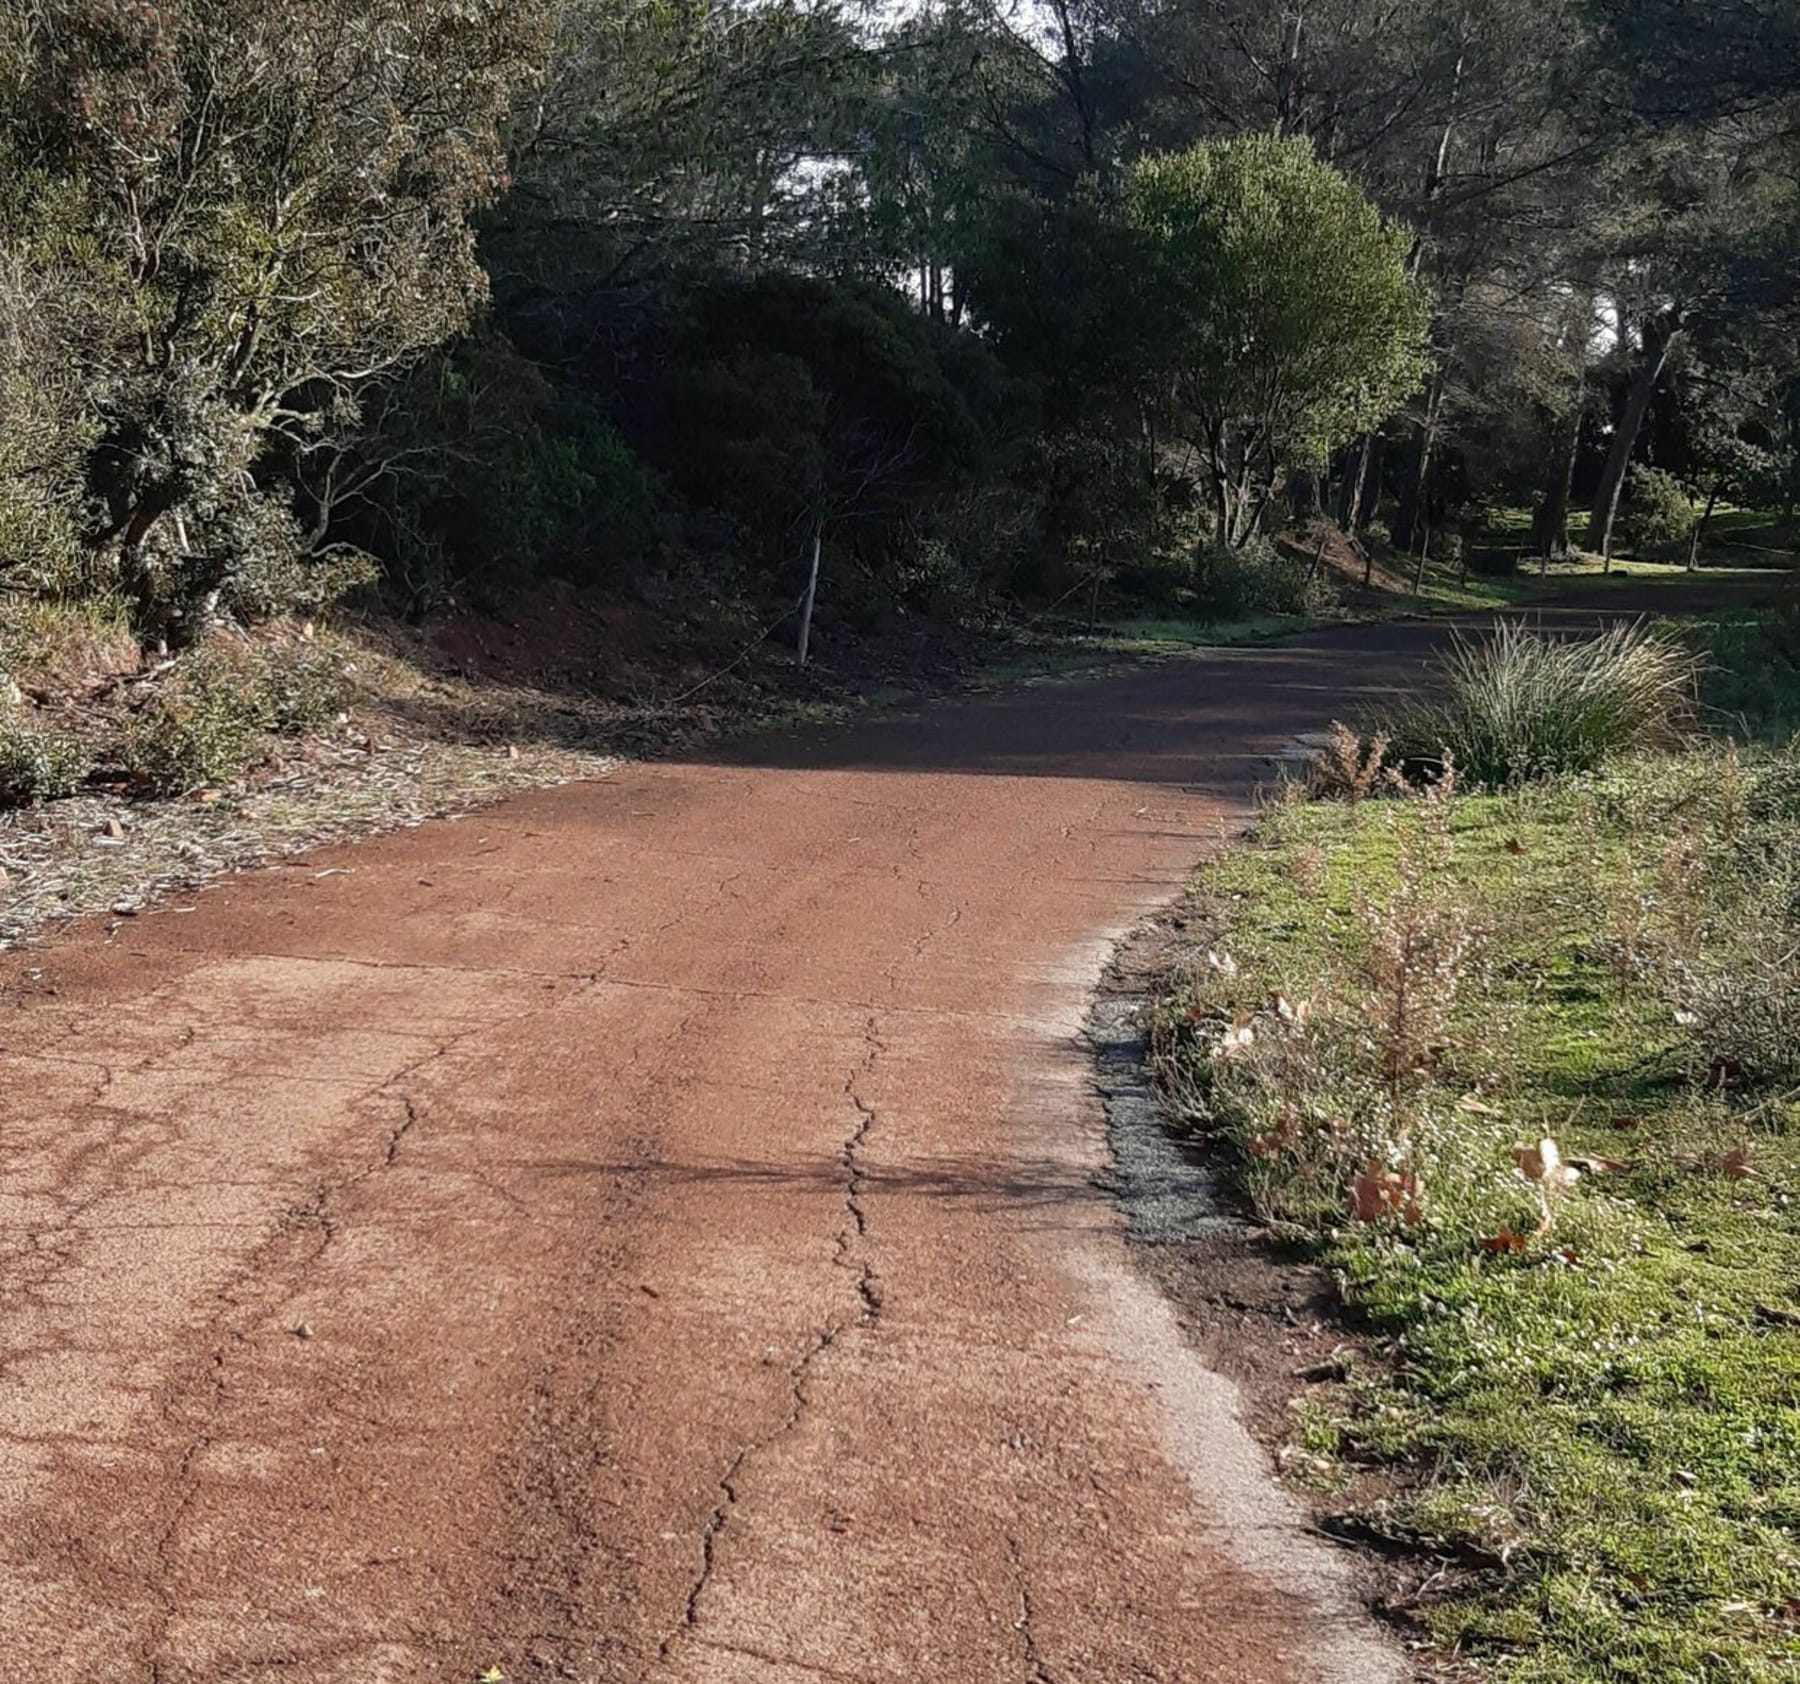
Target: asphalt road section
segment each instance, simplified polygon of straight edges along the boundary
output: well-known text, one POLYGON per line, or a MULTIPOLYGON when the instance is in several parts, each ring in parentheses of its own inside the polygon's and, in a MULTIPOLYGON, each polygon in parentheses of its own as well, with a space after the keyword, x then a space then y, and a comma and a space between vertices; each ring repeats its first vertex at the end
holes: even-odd
POLYGON ((1436 632, 1418 625, 1336 633, 946 703, 515 800, 478 816, 312 857, 3 962, 0 988, 0 1676, 45 1684, 534 1680, 1095 1684, 1398 1679, 1402 1670, 1356 1609, 1338 1557, 1305 1539, 1210 1375, 1129 1265, 1116 1214, 1093 1183, 1105 1146, 1077 1028, 1108 942, 1159 901, 1238 818, 1280 746, 1415 671, 1436 632))

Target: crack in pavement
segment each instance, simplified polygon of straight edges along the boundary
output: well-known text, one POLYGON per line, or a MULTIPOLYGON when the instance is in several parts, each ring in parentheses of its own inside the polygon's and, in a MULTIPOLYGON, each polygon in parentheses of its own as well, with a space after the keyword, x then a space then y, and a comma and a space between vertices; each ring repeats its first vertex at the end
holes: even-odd
POLYGON ((1035 1630, 1035 1611, 1023 1549, 1016 1536, 1008 1533, 1006 1541, 1016 1589, 1018 1611, 1013 1625, 1020 1638, 1024 1676, 1028 1684, 1056 1684, 1055 1677, 1046 1666, 1038 1647, 1035 1630))
MULTIPOLYGON (((202 1373, 196 1406, 181 1408, 195 1389, 192 1376, 172 1387, 158 1411, 171 1434, 186 1417, 191 1424, 183 1448, 172 1464, 169 1481, 178 1494, 152 1541, 149 1566, 142 1579, 159 1612, 140 1646, 148 1684, 165 1684, 161 1652, 177 1616, 177 1599, 169 1584, 175 1569, 175 1542, 199 1498, 201 1481, 196 1465, 220 1437, 216 1423, 228 1389, 232 1359, 301 1292, 304 1279, 330 1248, 339 1231, 334 1206, 347 1193, 397 1164, 404 1142, 420 1122, 419 1106, 411 1094, 401 1091, 402 1118, 389 1129, 378 1156, 352 1175, 320 1182, 310 1202, 289 1209, 275 1227, 213 1296, 218 1308, 203 1333, 212 1343, 202 1373), (298 1233, 316 1232, 318 1242, 283 1266, 281 1255, 298 1233)), ((600 981, 598 973, 586 977, 583 986, 547 1005, 535 1005, 496 1023, 460 1031, 366 1090, 351 1105, 388 1095, 429 1065, 450 1057, 463 1043, 556 1011, 591 991, 600 981)))
POLYGON ((856 1269, 862 1324, 872 1324, 878 1317, 884 1304, 880 1279, 865 1251, 868 1234, 866 1199, 868 1176, 863 1156, 871 1131, 879 1118, 876 1109, 858 1092, 858 1077, 870 1075, 884 1047, 879 1035, 878 1018, 871 1012, 865 1023, 863 1057, 846 1077, 843 1091, 858 1119, 840 1147, 846 1221, 838 1235, 834 1262, 841 1267, 856 1269))
POLYGON ((661 1638, 654 1659, 639 1676, 647 1679, 657 1668, 671 1660, 681 1639, 698 1629, 701 1603, 717 1567, 719 1538, 726 1529, 732 1509, 742 1500, 737 1478, 749 1459, 780 1440, 797 1426, 810 1402, 805 1386, 812 1366, 837 1340, 848 1325, 838 1321, 817 1332, 789 1369, 790 1401, 786 1414, 771 1430, 739 1447, 717 1483, 721 1498, 707 1518, 700 1535, 700 1568, 689 1589, 680 1623, 661 1638))
MULTIPOLYGON (((665 1634, 641 1679, 671 1659, 680 1640, 698 1630, 702 1603, 717 1567, 719 1542, 741 1497, 740 1475, 750 1460, 796 1429, 811 1402, 806 1386, 815 1363, 849 1331, 873 1327, 882 1313, 883 1300, 879 1276, 863 1252, 869 1230, 866 1196, 868 1177, 861 1157, 878 1114, 857 1092, 857 1078, 869 1074, 884 1049, 877 1018, 872 1012, 865 1023, 863 1055, 846 1077, 843 1092, 853 1108, 857 1120, 839 1148, 845 1219, 834 1241, 833 1265, 855 1270, 859 1310, 855 1321, 838 1320, 818 1331, 789 1370, 789 1408, 775 1427, 737 1449, 717 1483, 720 1496, 701 1529, 699 1569, 689 1588, 680 1624, 665 1634)), ((696 1640, 724 1651, 732 1648, 728 1642, 705 1638, 696 1640)))

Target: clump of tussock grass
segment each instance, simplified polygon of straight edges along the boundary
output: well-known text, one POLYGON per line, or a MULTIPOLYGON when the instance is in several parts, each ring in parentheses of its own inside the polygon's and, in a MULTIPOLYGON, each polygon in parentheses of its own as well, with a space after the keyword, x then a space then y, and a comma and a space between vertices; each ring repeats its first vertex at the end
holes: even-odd
POLYGON ((1503 621, 1490 639, 1458 641, 1439 663, 1440 697, 1414 703, 1391 724, 1392 752, 1404 762, 1429 764, 1449 753, 1466 781, 1495 788, 1558 774, 1591 771, 1617 752, 1678 745, 1695 715, 1698 662, 1689 650, 1640 623, 1614 626, 1592 638, 1567 640, 1545 636, 1516 621, 1503 621))

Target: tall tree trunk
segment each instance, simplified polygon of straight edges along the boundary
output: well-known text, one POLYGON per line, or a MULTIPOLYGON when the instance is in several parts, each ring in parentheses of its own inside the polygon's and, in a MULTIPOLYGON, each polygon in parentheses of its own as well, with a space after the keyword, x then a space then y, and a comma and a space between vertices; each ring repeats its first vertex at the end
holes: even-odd
POLYGON ((1234 523, 1230 480, 1222 467, 1214 471, 1214 495, 1216 522, 1216 539, 1223 546, 1229 546, 1234 523))
POLYGON ((1715 509, 1719 493, 1719 483, 1716 477, 1710 486, 1702 515, 1692 530, 1686 565, 1688 572, 1697 570, 1699 552, 1715 509))
POLYGON ((1637 437, 1657 385, 1684 330, 1679 314, 1672 312, 1646 323, 1642 331, 1642 354, 1599 481, 1591 511, 1586 546, 1602 556, 1610 573, 1612 536, 1622 489, 1637 437))
POLYGON ((1379 500, 1379 474, 1380 448, 1377 434, 1372 431, 1365 434, 1353 451, 1342 489, 1339 524, 1347 533, 1354 534, 1368 523, 1379 500))
POLYGON ((1547 478, 1543 496, 1534 515, 1532 533, 1534 553, 1546 564, 1551 560, 1567 560, 1571 552, 1568 528, 1574 470, 1579 451, 1583 408, 1579 398, 1556 423, 1548 453, 1547 478))
POLYGON ((1304 26, 1304 7, 1295 3, 1284 20, 1281 61, 1276 80, 1276 131, 1283 136, 1300 128, 1298 107, 1301 84, 1300 70, 1302 38, 1304 26))
POLYGON ((1443 367, 1441 361, 1434 370, 1428 392, 1424 414, 1416 429, 1414 456, 1400 494, 1392 535, 1394 547, 1404 553, 1410 552, 1421 532, 1421 518, 1437 434, 1444 387, 1443 367))

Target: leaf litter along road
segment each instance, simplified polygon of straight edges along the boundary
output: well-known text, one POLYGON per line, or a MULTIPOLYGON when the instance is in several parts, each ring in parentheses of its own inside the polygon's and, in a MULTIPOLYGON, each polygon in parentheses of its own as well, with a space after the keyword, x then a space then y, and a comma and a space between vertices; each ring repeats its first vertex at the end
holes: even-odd
POLYGON ((1415 672, 1435 633, 1390 626, 1016 690, 521 797, 474 820, 391 837, 227 885, 182 918, 154 914, 6 961, 0 1210, 0 1638, 36 1684, 84 1681, 545 1679, 1062 1681, 1398 1679, 1404 1671, 1360 1617, 1338 1560, 1306 1541, 1232 1414, 1230 1392, 1183 1347, 1169 1308, 1131 1272, 1112 1207, 1092 1185, 1105 1153, 1077 1025, 1109 940, 1174 890, 1291 737, 1415 672))

